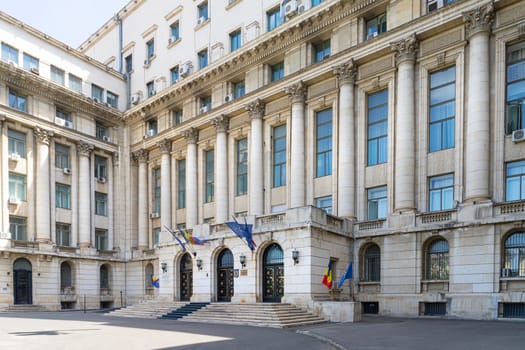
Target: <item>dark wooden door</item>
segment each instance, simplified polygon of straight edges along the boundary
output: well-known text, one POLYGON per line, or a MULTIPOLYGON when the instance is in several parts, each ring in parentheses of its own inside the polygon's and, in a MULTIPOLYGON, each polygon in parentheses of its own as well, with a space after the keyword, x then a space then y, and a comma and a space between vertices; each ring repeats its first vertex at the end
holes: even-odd
POLYGON ((284 268, 282 264, 277 264, 275 265, 268 265, 264 266, 264 289, 263 302, 281 302, 281 299, 284 294, 284 268))
POLYGON ((232 297, 234 293, 234 274, 232 266, 231 268, 218 268, 218 302, 230 302, 232 297))
POLYGON ((14 304, 32 304, 32 275, 31 271, 23 270, 14 270, 14 304))
POLYGON ((188 253, 182 257, 180 268, 180 301, 190 301, 191 297, 193 293, 193 278, 192 263, 192 259, 188 253))

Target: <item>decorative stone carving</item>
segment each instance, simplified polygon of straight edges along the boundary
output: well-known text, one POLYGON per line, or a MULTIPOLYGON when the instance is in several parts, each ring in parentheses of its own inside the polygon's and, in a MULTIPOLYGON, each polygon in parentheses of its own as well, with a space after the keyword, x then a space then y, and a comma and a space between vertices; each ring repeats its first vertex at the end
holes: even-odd
POLYGON ((494 20, 494 3, 493 2, 477 8, 471 11, 463 13, 463 22, 465 23, 466 33, 467 39, 478 33, 486 32, 490 32, 492 24, 494 20))
POLYGON ((398 65, 405 61, 414 61, 416 54, 418 50, 418 42, 414 33, 412 35, 406 38, 390 44, 391 48, 395 53, 396 63, 398 65))
POLYGON ((354 84, 357 74, 357 66, 351 58, 349 61, 333 68, 334 73, 336 76, 340 85, 349 84, 354 84))
POLYGON ((258 119, 263 118, 265 111, 265 103, 260 99, 256 99, 255 101, 249 104, 245 105, 245 109, 248 111, 250 118, 254 119, 258 119))
POLYGON ((301 81, 286 88, 285 89, 285 93, 288 94, 291 101, 291 103, 304 103, 306 96, 307 90, 307 86, 303 83, 305 82, 301 81))
POLYGON ((190 128, 182 132, 188 144, 193 144, 197 143, 198 139, 198 130, 194 128, 190 128))
POLYGON ((140 149, 132 153, 132 156, 135 161, 139 163, 145 163, 147 162, 149 157, 149 152, 146 150, 144 149, 140 149))
POLYGON ((118 166, 119 164, 119 154, 118 152, 114 152, 113 155, 113 164, 114 166, 118 166))
POLYGON ((217 133, 226 132, 227 132, 229 124, 229 118, 225 115, 223 114, 218 117, 211 120, 211 122, 216 128, 217 133))
POLYGON ((168 139, 164 139, 160 141, 157 144, 162 154, 170 153, 172 148, 172 142, 168 139))
POLYGON ((50 137, 54 136, 53 135, 53 132, 36 127, 34 130, 34 135, 36 136, 36 140, 38 143, 42 143, 48 145, 49 145, 50 137))
POLYGON ((91 153, 94 149, 94 145, 81 141, 80 140, 77 144, 77 151, 79 155, 89 157, 91 153))

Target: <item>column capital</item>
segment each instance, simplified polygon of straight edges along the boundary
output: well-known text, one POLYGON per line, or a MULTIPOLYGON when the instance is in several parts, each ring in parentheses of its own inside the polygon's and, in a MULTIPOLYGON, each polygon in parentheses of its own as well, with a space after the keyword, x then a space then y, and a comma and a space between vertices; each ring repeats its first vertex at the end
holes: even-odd
POLYGON ((256 99, 256 100, 249 104, 245 105, 245 108, 248 112, 251 119, 259 119, 263 118, 265 111, 265 103, 260 99, 256 99))
POLYGON ((79 155, 89 157, 91 153, 94 149, 94 145, 81 141, 79 141, 76 146, 77 150, 77 151, 79 155))
POLYGON ((133 159, 139 163, 146 163, 148 160, 149 156, 149 152, 145 149, 140 149, 132 153, 132 155, 133 159))
POLYGON ((349 84, 354 84, 357 74, 357 66, 352 58, 349 61, 342 64, 333 68, 333 71, 337 78, 340 85, 349 84))
POLYGON ((285 88, 285 93, 288 94, 290 99, 292 103, 304 103, 306 96, 307 90, 307 86, 303 83, 305 82, 301 81, 297 83, 285 88))
POLYGON ((494 20, 494 3, 490 2, 471 11, 465 12, 462 14, 465 25, 467 39, 469 39, 477 33, 490 32, 492 24, 494 20))
POLYGON ((161 154, 168 154, 170 153, 172 148, 172 144, 171 140, 167 139, 163 139, 158 142, 157 141, 157 146, 158 146, 161 152, 161 154))
POLYGON ((221 133, 227 132, 229 124, 229 119, 226 115, 222 114, 221 115, 211 120, 211 123, 215 126, 216 130, 217 133, 221 133))
POLYGON ((41 143, 44 144, 49 145, 50 138, 53 136, 53 132, 48 130, 42 129, 39 127, 35 127, 34 130, 34 134, 36 137, 36 139, 37 143, 41 143))
POLYGON ((182 132, 184 137, 185 138, 187 143, 192 144, 196 144, 198 140, 198 136, 199 134, 198 130, 192 127, 182 132))
POLYGON ((400 40, 396 42, 390 43, 391 50, 395 52, 396 64, 398 65, 403 62, 407 61, 414 62, 416 54, 418 50, 418 42, 415 33, 408 37, 400 40))

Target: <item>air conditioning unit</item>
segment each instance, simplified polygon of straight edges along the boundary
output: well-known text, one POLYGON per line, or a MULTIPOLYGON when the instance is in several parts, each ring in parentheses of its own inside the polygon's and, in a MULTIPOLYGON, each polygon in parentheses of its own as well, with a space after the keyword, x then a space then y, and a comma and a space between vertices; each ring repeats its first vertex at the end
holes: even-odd
POLYGON ((305 5, 304 4, 300 4, 299 6, 298 4, 298 8, 297 12, 300 13, 304 12, 306 9, 305 5))
POLYGON ((206 21, 206 17, 202 16, 198 18, 197 25, 199 25, 205 22, 206 21))
POLYGON ((159 216, 161 215, 157 212, 154 212, 150 213, 150 218, 153 219, 161 217, 159 216))
POLYGON ((68 128, 73 128, 73 123, 74 122, 65 120, 64 122, 64 126, 68 128))
POLYGON ((103 176, 99 176, 97 179, 98 182, 101 183, 105 183, 107 182, 107 178, 103 176))
POLYGON ((502 277, 511 277, 512 272, 510 268, 502 268, 501 278, 502 277))
POLYGON ((367 38, 366 38, 367 40, 373 38, 375 38, 378 34, 377 30, 376 32, 372 32, 367 34, 367 38))
POLYGON ((102 136, 103 141, 110 142, 111 140, 109 136, 104 135, 103 138, 102 136))
POLYGON ((17 205, 21 204, 20 203, 20 199, 19 199, 15 197, 9 197, 8 202, 8 204, 17 205))
POLYGON ((291 17, 297 14, 298 8, 298 6, 297 1, 293 0, 291 0, 285 5, 285 9, 284 9, 286 18, 287 17, 291 17))
POLYGON ((63 173, 67 175, 70 175, 72 172, 73 171, 69 168, 63 168, 63 173))
POLYGON ((18 153, 12 153, 9 155, 9 159, 16 162, 20 160, 21 157, 20 156, 18 153))
POLYGON ((184 63, 184 64, 180 66, 179 70, 179 74, 181 77, 185 77, 190 74, 190 68, 191 68, 189 63, 184 63))
POLYGON ((93 97, 93 101, 99 103, 100 103, 100 101, 97 97, 93 97))
POLYGON ((55 124, 59 125, 60 126, 65 126, 65 122, 67 121, 61 118, 55 117, 55 124))
POLYGON ((151 62, 149 59, 145 59, 147 60, 144 60, 144 67, 147 68, 150 66, 151 62))
POLYGON ((168 44, 172 44, 174 42, 178 40, 175 36, 171 36, 168 41, 168 44))
POLYGON ((151 90, 150 95, 150 96, 154 96, 156 94, 156 90, 151 90))
POLYGON ((204 105, 200 108, 200 112, 201 114, 204 113, 208 112, 209 108, 208 105, 204 105))
POLYGON ((139 103, 140 99, 140 95, 136 94, 135 94, 131 96, 131 104, 135 105, 139 103))
POLYGON ((33 74, 39 75, 39 69, 34 67, 32 67, 31 69, 30 67, 30 72, 35 73, 33 74))
POLYGON ((512 132, 512 141, 514 142, 518 142, 525 141, 525 129, 520 129, 512 132))
POLYGON ((231 102, 234 98, 233 94, 228 94, 227 96, 226 94, 224 101, 227 102, 231 102))

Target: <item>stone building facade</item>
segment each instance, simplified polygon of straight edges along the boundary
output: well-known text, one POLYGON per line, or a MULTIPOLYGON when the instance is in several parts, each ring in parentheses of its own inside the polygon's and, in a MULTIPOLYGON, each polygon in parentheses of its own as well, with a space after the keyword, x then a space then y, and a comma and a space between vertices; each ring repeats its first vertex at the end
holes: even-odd
POLYGON ((364 312, 388 315, 444 315, 467 318, 525 317, 525 232, 523 227, 525 190, 525 125, 525 4, 521 1, 374 1, 279 1, 261 0, 259 7, 246 0, 202 2, 131 1, 75 51, 2 13, 2 52, 0 90, 0 114, 2 118, 2 187, 0 305, 31 303, 51 308, 80 307, 84 294, 89 307, 119 306, 147 299, 240 302, 288 302, 314 309, 314 303, 340 293, 342 298, 362 302, 364 312), (336 282, 352 260, 354 278, 332 293, 320 282, 330 260, 336 282), (253 225, 254 252, 226 226, 231 218, 253 225), (186 229, 207 243, 182 249, 165 227, 186 229), (24 64, 26 53, 36 59, 35 46, 42 52, 40 75, 24 64), (68 168, 61 165, 65 147, 70 147, 68 168), (151 286, 151 275, 160 277, 159 289, 151 286), (11 63, 16 54, 19 66, 11 63))

